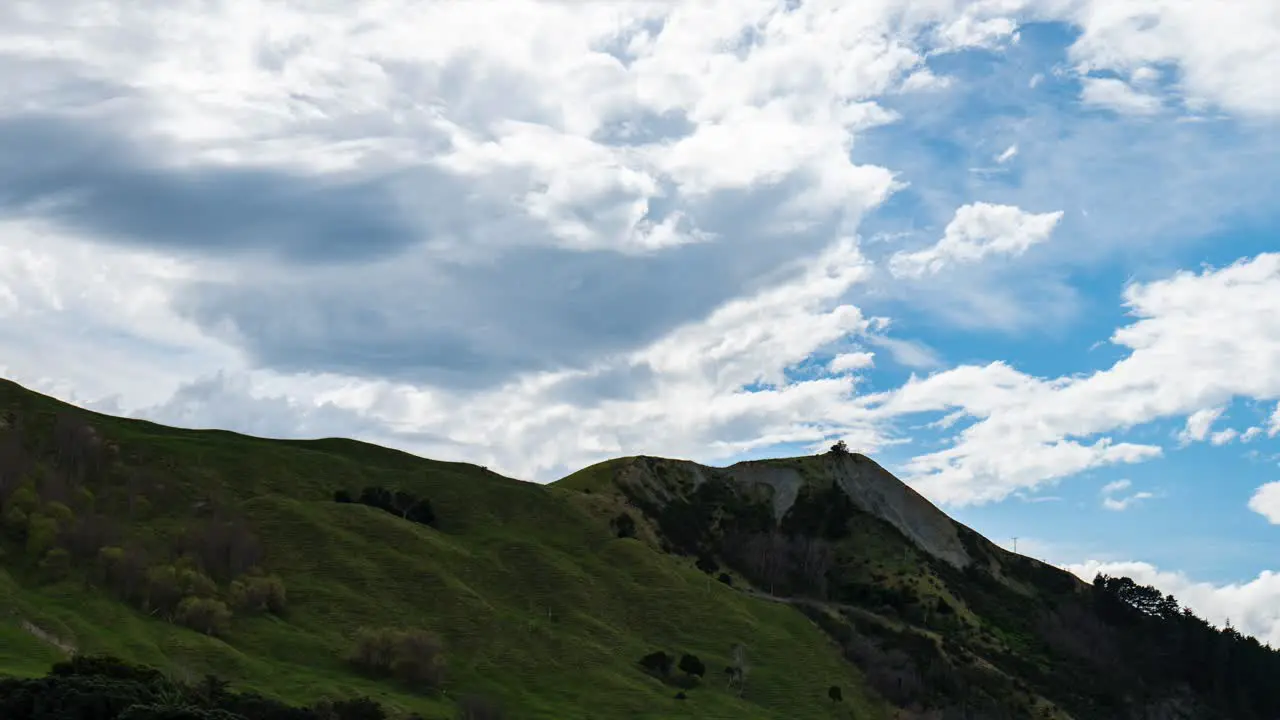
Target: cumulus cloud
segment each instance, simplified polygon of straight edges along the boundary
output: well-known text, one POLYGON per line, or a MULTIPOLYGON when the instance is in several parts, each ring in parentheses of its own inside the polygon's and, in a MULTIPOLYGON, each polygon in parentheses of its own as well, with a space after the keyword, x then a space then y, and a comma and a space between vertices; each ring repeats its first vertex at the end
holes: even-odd
POLYGON ((1249 509, 1263 516, 1272 524, 1280 524, 1280 481, 1265 484, 1257 488, 1248 503, 1249 509))
POLYGON ((1223 268, 1179 273, 1167 279, 1128 286, 1124 300, 1135 321, 1114 331, 1111 340, 1129 353, 1109 368, 1085 375, 1044 379, 1025 374, 999 362, 984 366, 963 366, 912 380, 899 389, 870 398, 879 413, 890 417, 925 412, 946 412, 976 419, 943 450, 916 456, 905 465, 909 479, 932 499, 959 504, 999 500, 1020 489, 1030 489, 1093 467, 1146 460, 1161 455, 1161 447, 1121 442, 1109 436, 1161 418, 1202 413, 1192 429, 1208 431, 1207 412, 1239 396, 1264 400, 1280 397, 1280 254, 1264 254, 1223 268))
POLYGON ((1177 70, 1179 90, 1191 107, 1210 104, 1244 115, 1262 116, 1280 113, 1280 84, 1275 81, 1274 68, 1280 66, 1280 19, 1271 0, 1237 0, 1225 14, 1217 4, 1188 2, 1172 3, 1149 0, 1119 3, 1108 0, 1088 0, 1084 2, 1032 4, 1040 13, 1072 20, 1082 32, 1069 51, 1078 68, 1085 72, 1105 70, 1126 74, 1145 68, 1171 66, 1177 70))
POLYGON ((1219 585, 1195 581, 1182 573, 1162 570, 1146 562, 1107 562, 1092 560, 1085 562, 1066 565, 1067 569, 1089 583, 1098 573, 1129 577, 1141 584, 1153 586, 1168 594, 1173 594, 1179 602, 1210 622, 1220 627, 1229 622, 1239 630, 1275 647, 1280 645, 1280 574, 1270 571, 1264 571, 1251 581, 1219 585))
POLYGON ((853 353, 845 353, 838 355, 830 361, 829 366, 831 372, 837 373, 867 368, 874 366, 874 353, 870 352, 855 352, 853 353))
POLYGON ((889 261, 892 274, 899 277, 920 277, 937 273, 949 265, 976 262, 989 255, 1017 256, 1023 254, 1030 246, 1046 241, 1063 215, 1062 211, 1038 214, 1028 212, 1014 206, 1000 205, 979 202, 959 207, 944 232, 944 236, 936 245, 921 251, 895 253, 889 261))

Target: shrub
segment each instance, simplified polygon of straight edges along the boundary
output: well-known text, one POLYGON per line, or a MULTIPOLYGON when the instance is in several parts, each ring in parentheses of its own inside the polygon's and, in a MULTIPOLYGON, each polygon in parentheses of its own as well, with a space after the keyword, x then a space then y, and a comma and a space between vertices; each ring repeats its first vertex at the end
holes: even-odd
POLYGON ((441 643, 437 637, 423 630, 412 630, 399 633, 394 651, 391 673, 399 681, 411 686, 435 687, 439 685, 443 675, 444 661, 441 643))
POLYGON ((639 664, 646 670, 651 673, 664 677, 669 675, 674 662, 673 658, 664 651, 656 651, 641 658, 639 664))
POLYGON ((844 440, 839 440, 829 448, 829 454, 835 456, 845 456, 850 454, 847 444, 844 440))
POLYGON ((333 497, 333 501, 339 503, 351 503, 354 501, 350 492, 344 489, 341 489, 334 492, 333 497))
POLYGON ((630 514, 622 512, 611 521, 611 525, 615 533, 618 538, 631 538, 636 536, 636 525, 634 520, 630 514))
POLYGON ((27 532, 28 520, 28 515, 23 509, 15 505, 11 505, 4 514, 3 518, 3 522, 5 533, 14 540, 25 541, 27 532))
POLYGON ((690 654, 684 654, 681 658, 678 667, 679 670, 690 677, 701 677, 705 674, 706 668, 703 662, 697 656, 690 654))
POLYGON ((167 613, 172 611, 183 598, 182 586, 179 581, 177 569, 171 565, 163 565, 149 568, 146 573, 145 608, 151 610, 156 610, 167 613))
POLYGON ((247 613, 257 613, 268 612, 279 615, 283 613, 287 602, 287 597, 284 583, 277 575, 268 576, 251 576, 238 579, 231 584, 230 593, 232 607, 238 612, 247 613))
POLYGON ((361 628, 357 633, 349 661, 358 668, 369 674, 388 674, 393 660, 396 639, 394 630, 386 628, 376 629, 361 628))
POLYGON ((733 582, 732 578, 729 574, 725 573, 720 573, 717 578, 718 581, 728 586, 732 587, 733 582))
POLYGON ((71 556, 66 550, 59 548, 53 548, 47 551, 39 563, 39 569, 44 579, 50 582, 56 582, 67 578, 71 571, 71 556))
POLYGON ((29 515, 38 509, 40 502, 39 497, 35 490, 32 483, 26 482, 16 490, 9 498, 7 502, 8 507, 17 508, 29 515))
POLYGON ((31 514, 28 519, 26 534, 26 552, 34 558, 40 558, 56 544, 59 529, 57 521, 41 514, 31 514))
POLYGON ((208 635, 218 636, 225 635, 230 629, 231 613, 224 603, 215 599, 196 597, 186 597, 178 606, 174 619, 181 625, 208 635))
POLYGON ((701 571, 708 574, 713 574, 719 570, 719 565, 711 555, 707 554, 700 554, 696 562, 696 567, 701 571))
POLYGON ((841 688, 837 686, 831 686, 828 691, 828 697, 834 702, 841 702, 843 698, 841 688))
POLYGON ((400 630, 384 628, 380 629, 363 629, 358 632, 352 654, 349 659, 352 664, 367 673, 380 676, 390 676, 406 684, 419 687, 436 687, 441 683, 445 663, 441 643, 435 635, 423 630, 400 630))

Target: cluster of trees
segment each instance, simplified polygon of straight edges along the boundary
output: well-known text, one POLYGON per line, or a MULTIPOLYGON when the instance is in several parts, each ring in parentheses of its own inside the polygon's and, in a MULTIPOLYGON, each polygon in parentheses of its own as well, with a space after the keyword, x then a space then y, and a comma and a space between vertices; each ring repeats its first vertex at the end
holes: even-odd
POLYGON ((660 650, 644 655, 639 661, 640 666, 652 675, 666 682, 680 684, 686 686, 692 686, 705 675, 706 666, 697 656, 687 653, 682 654, 677 663, 676 656, 660 650), (673 669, 678 669, 682 675, 678 676, 673 675, 673 669))
POLYGON ((45 677, 30 679, 0 678, 0 716, 8 720, 207 720, 388 720, 389 714, 377 701, 364 697, 333 701, 322 701, 306 707, 293 707, 257 694, 230 691, 227 683, 210 675, 197 683, 181 683, 153 668, 135 666, 107 656, 87 656, 56 664, 45 677))
POLYGON ((435 527, 436 517, 434 510, 428 499, 419 497, 403 490, 392 491, 381 487, 371 486, 363 489, 354 497, 348 490, 339 490, 334 493, 333 500, 339 503, 358 503, 379 509, 418 524, 435 527))
POLYGON ((1280 686, 1274 680, 1280 676, 1280 652, 1250 636, 1242 634, 1228 622, 1223 628, 1217 628, 1154 587, 1140 585, 1131 579, 1100 574, 1093 581, 1095 609, 1098 617, 1119 632, 1119 646, 1126 660, 1152 685, 1188 687, 1220 716, 1238 718, 1270 718, 1280 716, 1280 686))
POLYGON ((437 636, 425 630, 415 629, 378 628, 359 630, 348 661, 358 670, 372 676, 391 678, 415 690, 431 690, 440 687, 444 677, 445 661, 442 643, 437 636))
POLYGON ((187 523, 165 536, 168 542, 153 542, 148 546, 130 537, 127 527, 100 509, 96 490, 105 493, 124 489, 131 519, 146 501, 138 494, 139 476, 116 467, 120 450, 77 416, 65 412, 57 416, 46 439, 31 434, 20 413, 9 412, 0 431, 0 530, 9 547, 21 548, 26 566, 45 582, 61 582, 76 573, 141 609, 201 632, 218 635, 227 633, 233 613, 283 613, 288 600, 282 579, 261 572, 262 546, 247 524, 214 507, 211 517, 187 523), (110 479, 125 474, 125 488, 113 487, 110 479))

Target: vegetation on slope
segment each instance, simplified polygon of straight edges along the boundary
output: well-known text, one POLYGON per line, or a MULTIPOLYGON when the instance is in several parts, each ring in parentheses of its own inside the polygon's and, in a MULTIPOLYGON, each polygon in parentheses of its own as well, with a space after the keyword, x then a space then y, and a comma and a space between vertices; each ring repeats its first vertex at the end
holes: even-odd
POLYGON ((983 719, 1024 718, 1270 718, 1280 713, 1280 692, 1268 679, 1280 672, 1280 654, 1229 627, 1217 630, 1169 597, 1128 580, 1101 577, 1091 586, 1060 569, 1001 550, 964 526, 955 526, 970 562, 961 568, 924 552, 889 521, 863 510, 830 480, 841 472, 838 463, 869 463, 838 445, 828 457, 773 460, 718 469, 650 458, 628 458, 592 466, 560 483, 591 495, 617 494, 654 529, 655 544, 673 555, 688 556, 709 574, 724 565, 751 583, 759 592, 800 609, 836 641, 849 661, 863 671, 873 689, 910 717, 983 719), (788 501, 776 503, 789 478, 804 479, 788 501), (777 471, 771 478, 760 472, 764 465, 777 471))
POLYGON ((430 461, 348 440, 270 441, 219 431, 187 431, 89 413, 0 381, 0 515, 7 523, 0 556, 0 674, 34 678, 68 653, 108 653, 129 662, 154 665, 178 680, 193 682, 211 672, 240 692, 253 692, 296 706, 367 696, 381 703, 392 716, 455 717, 465 696, 486 698, 515 718, 625 717, 880 718, 888 712, 829 639, 795 607, 744 594, 645 544, 646 525, 622 539, 608 521, 625 508, 609 498, 511 480, 474 466, 430 461), (657 650, 699 658, 707 672, 657 678, 638 661, 657 650), (831 687, 842 688, 841 702, 832 700, 831 687))

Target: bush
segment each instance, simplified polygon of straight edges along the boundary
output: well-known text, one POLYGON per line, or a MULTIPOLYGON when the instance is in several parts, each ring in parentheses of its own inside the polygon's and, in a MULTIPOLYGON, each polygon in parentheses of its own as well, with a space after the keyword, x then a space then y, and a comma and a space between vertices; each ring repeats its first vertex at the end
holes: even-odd
POLYGON ((230 630, 231 613, 224 603, 215 599, 196 597, 187 597, 179 603, 175 616, 176 622, 185 627, 213 636, 223 636, 230 630))
POLYGON ((336 490, 333 495, 333 501, 337 503, 351 503, 354 501, 350 492, 346 490, 336 490))
POLYGON ((441 643, 437 637, 430 633, 420 630, 411 630, 398 633, 391 669, 392 675, 399 681, 408 685, 426 687, 437 687, 442 680, 444 661, 441 643))
POLYGON ((442 680, 444 667, 444 657, 441 643, 435 635, 423 630, 400 630, 384 628, 380 629, 363 629, 358 632, 350 659, 351 663, 366 673, 379 676, 390 676, 408 685, 429 688, 438 686, 442 680))
POLYGON ((841 688, 837 686, 832 686, 829 688, 828 695, 829 699, 835 702, 839 702, 843 701, 841 688))
POLYGON ((26 538, 28 523, 28 515, 23 509, 15 505, 10 505, 2 518, 5 532, 10 538, 24 543, 26 538))
POLYGON ((669 675, 673 665, 674 659, 664 651, 656 651, 641 658, 639 664, 647 671, 665 678, 669 675))
POLYGON ((615 533, 618 538, 631 538, 636 536, 636 525, 634 520, 630 514, 622 512, 611 521, 611 525, 615 533))
POLYGON ((678 667, 678 669, 690 677, 701 677, 705 675, 706 668, 702 661, 694 655, 690 654, 684 654, 681 658, 678 667))
POLYGON ((717 578, 718 581, 728 586, 732 587, 733 583, 732 577, 726 573, 720 573, 717 578))
POLYGON ((146 571, 144 607, 149 610, 156 610, 166 613, 172 612, 183 597, 182 586, 179 580, 177 569, 171 565, 154 566, 146 571))
POLYGON ((49 549, 39 563, 39 569, 41 574, 46 581, 55 582, 65 579, 71 574, 71 556, 66 550, 59 548, 49 549))
POLYGON ((251 576, 238 579, 231 584, 230 589, 231 606, 239 613, 261 613, 268 612, 278 615, 282 614, 287 603, 287 597, 284 583, 277 575, 268 576, 251 576))
POLYGON ((41 558, 49 550, 53 548, 57 540, 59 530, 57 521, 41 514, 33 514, 28 517, 26 536, 26 552, 34 558, 41 558))

